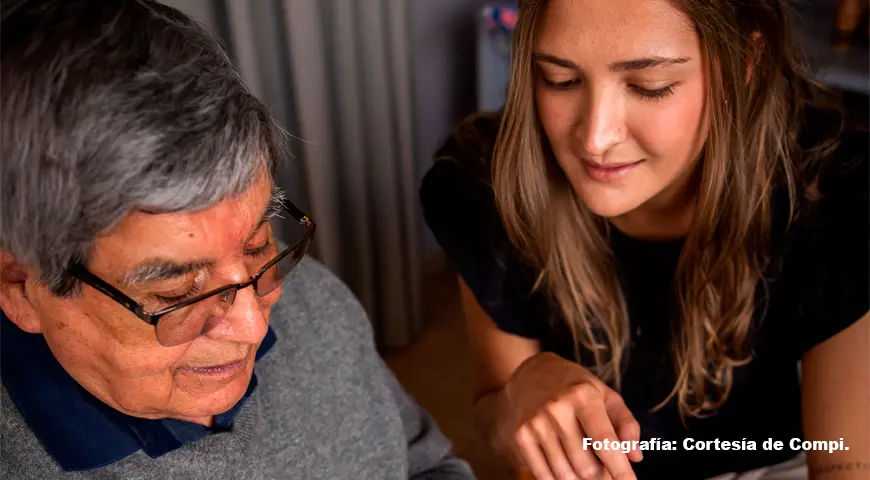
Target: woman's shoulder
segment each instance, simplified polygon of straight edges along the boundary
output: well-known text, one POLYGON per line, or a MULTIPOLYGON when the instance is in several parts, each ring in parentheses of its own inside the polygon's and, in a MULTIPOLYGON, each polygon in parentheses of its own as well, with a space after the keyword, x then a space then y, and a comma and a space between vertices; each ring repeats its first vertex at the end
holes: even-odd
MULTIPOLYGON (((429 172, 445 170, 450 170, 454 175, 459 174, 470 176, 489 185, 491 159, 498 133, 500 118, 500 112, 474 114, 463 119, 457 124, 448 137, 438 148, 434 156, 434 163, 429 172)), ((432 177, 430 173, 425 177, 432 177)))
POLYGON ((501 329, 515 334, 535 338, 538 333, 535 326, 526 320, 534 316, 528 312, 538 306, 533 302, 528 301, 536 279, 536 271, 523 262, 521 254, 510 241, 498 211, 490 177, 491 158, 499 127, 499 114, 474 115, 463 120, 436 152, 434 162, 424 176, 419 192, 423 215, 426 224, 457 273, 461 275, 483 309, 501 329))
POLYGON ((848 127, 843 130, 829 149, 818 160, 818 173, 813 185, 812 202, 807 211, 808 225, 824 234, 837 235, 843 233, 843 229, 865 234, 870 224, 868 194, 870 190, 870 155, 867 150, 870 145, 870 136, 867 129, 862 127, 848 127))
POLYGON ((790 182, 781 181, 774 197, 774 232, 780 234, 788 230, 792 231, 811 230, 817 233, 837 233, 832 227, 845 223, 870 220, 856 216, 862 208, 866 213, 870 172, 868 154, 869 137, 867 127, 845 123, 841 111, 833 108, 812 108, 805 112, 796 143, 797 152, 793 155, 794 175, 787 178, 795 183, 796 189, 794 199, 786 185, 790 182))
POLYGON ((798 137, 798 143, 802 150, 805 172, 816 181, 815 189, 822 199, 838 200, 844 195, 866 195, 868 188, 868 147, 870 140, 867 126, 849 123, 840 109, 816 107, 807 109, 798 137))
POLYGON ((868 194, 868 182, 870 182, 870 156, 867 151, 870 146, 870 134, 866 128, 860 127, 846 129, 841 136, 837 145, 825 159, 825 165, 822 170, 819 187, 823 200, 826 195, 833 200, 858 196, 866 198, 868 194))
MULTIPOLYGON (((783 253, 778 276, 785 289, 783 293, 799 305, 797 323, 802 336, 802 353, 852 324, 870 309, 870 225, 870 157, 867 150, 870 137, 865 129, 849 128, 839 135, 837 143, 820 158, 820 164, 811 203, 802 212, 780 240, 783 253)), ((786 203, 780 202, 781 211, 786 203)))
POLYGON ((456 242, 460 236, 466 242, 474 240, 467 235, 492 237, 502 235, 490 177, 491 158, 498 130, 498 114, 478 114, 462 120, 435 153, 433 163, 423 177, 419 193, 425 221, 440 242, 456 242))

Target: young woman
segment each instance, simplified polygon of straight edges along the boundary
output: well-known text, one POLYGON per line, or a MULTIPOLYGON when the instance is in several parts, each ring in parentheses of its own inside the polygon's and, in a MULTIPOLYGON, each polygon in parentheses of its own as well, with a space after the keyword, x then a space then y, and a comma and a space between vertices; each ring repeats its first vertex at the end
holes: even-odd
POLYGON ((704 478, 807 461, 803 475, 813 479, 865 479, 870 473, 870 364, 868 314, 870 222, 866 134, 845 128, 824 89, 814 82, 796 51, 787 0, 555 0, 522 2, 513 44, 509 90, 503 112, 465 121, 438 154, 420 189, 426 221, 458 271, 475 367, 477 421, 493 444, 514 456, 539 479, 598 478, 704 478))

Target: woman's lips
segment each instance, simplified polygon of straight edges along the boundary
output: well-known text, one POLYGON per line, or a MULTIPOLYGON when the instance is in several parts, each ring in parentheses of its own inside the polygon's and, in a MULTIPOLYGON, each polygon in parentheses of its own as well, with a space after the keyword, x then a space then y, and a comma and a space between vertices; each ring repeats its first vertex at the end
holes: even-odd
POLYGON ((594 180, 600 182, 614 182, 624 178, 637 166, 644 162, 644 159, 630 164, 608 165, 598 164, 586 161, 582 161, 584 169, 589 177, 594 180))

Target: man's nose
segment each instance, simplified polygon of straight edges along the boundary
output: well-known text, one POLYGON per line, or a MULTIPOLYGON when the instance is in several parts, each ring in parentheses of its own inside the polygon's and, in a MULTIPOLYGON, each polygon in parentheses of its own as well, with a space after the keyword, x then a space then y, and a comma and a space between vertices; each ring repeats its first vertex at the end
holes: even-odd
POLYGON ((245 288, 236 291, 234 296, 231 291, 219 295, 219 299, 223 304, 224 314, 222 320, 207 333, 209 337, 226 341, 254 344, 259 343, 266 334, 268 327, 267 315, 269 307, 265 306, 262 298, 257 295, 252 284, 245 288))

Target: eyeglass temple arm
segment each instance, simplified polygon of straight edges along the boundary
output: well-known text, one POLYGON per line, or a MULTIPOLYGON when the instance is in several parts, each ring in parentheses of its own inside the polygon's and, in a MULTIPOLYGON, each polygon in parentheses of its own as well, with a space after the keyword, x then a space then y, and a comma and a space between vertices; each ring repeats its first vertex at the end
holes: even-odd
POLYGON ((290 201, 283 202, 285 207, 293 217, 294 219, 308 227, 313 227, 314 225, 310 218, 290 201))
POLYGON ((142 319, 147 321, 151 321, 151 316, 145 312, 143 308, 131 298, 110 284, 93 274, 81 264, 75 264, 68 270, 70 274, 116 301, 142 319))

